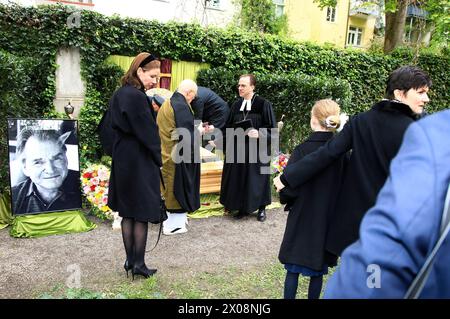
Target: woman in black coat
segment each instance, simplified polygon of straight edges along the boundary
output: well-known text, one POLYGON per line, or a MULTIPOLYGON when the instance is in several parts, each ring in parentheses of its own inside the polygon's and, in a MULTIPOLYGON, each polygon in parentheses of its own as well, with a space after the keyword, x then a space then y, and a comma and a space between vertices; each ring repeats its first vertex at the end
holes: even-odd
POLYGON ((405 131, 410 124, 421 116, 425 103, 429 102, 427 93, 431 85, 431 81, 427 74, 417 67, 406 66, 399 68, 391 73, 387 82, 386 99, 374 105, 370 110, 352 117, 339 134, 320 148, 284 170, 284 174, 274 179, 274 183, 278 191, 285 186, 298 187, 320 172, 349 150, 352 150, 350 159, 338 197, 333 221, 330 227, 326 246, 328 251, 339 256, 344 249, 359 238, 358 232, 360 223, 366 211, 374 204, 378 193, 387 178, 390 162, 399 149, 405 131))
MULTIPOLYGON (((338 160, 297 189, 285 188, 280 192, 280 199, 282 203, 287 203, 285 210, 289 210, 286 228, 279 254, 279 260, 284 264, 287 271, 284 294, 285 299, 295 299, 298 283, 299 274, 310 277, 308 299, 318 299, 321 291, 323 275, 328 273, 328 267, 336 265, 337 256, 327 253, 325 249, 326 236, 330 217, 334 210, 335 199, 341 183, 344 167, 344 155, 338 160)), ((310 135, 306 141, 295 148, 289 161, 287 167, 289 167, 306 155, 313 152, 323 145, 334 136, 333 132, 339 127, 340 121, 339 117, 340 109, 337 103, 328 99, 315 102, 311 112, 311 127, 314 132, 310 135)))
POLYGON ((131 269, 133 277, 137 274, 148 277, 155 273, 157 269, 148 269, 145 263, 145 251, 148 228, 148 222, 157 222, 160 217, 159 207, 161 198, 160 191, 160 176, 159 170, 162 165, 160 141, 154 112, 149 103, 145 91, 157 85, 160 72, 160 61, 148 53, 141 53, 136 56, 127 72, 122 79, 122 87, 115 92, 110 101, 110 107, 112 126, 114 133, 114 141, 112 151, 112 163, 108 197, 108 206, 122 217, 122 235, 127 258, 124 267, 127 273, 131 269))

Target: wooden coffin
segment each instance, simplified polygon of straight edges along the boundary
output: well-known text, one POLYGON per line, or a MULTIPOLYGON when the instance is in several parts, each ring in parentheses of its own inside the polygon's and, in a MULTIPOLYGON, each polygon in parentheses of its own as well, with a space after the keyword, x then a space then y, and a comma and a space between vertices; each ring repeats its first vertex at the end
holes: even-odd
POLYGON ((201 167, 200 193, 200 194, 215 193, 220 193, 221 180, 223 165, 223 161, 219 160, 216 155, 210 152, 203 148, 201 148, 200 156, 202 160, 201 167))

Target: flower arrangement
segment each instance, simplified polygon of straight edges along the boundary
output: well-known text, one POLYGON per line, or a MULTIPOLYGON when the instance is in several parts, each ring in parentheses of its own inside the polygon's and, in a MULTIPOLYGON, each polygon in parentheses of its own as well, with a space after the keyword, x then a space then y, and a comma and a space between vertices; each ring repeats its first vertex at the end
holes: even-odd
POLYGON ((287 164, 288 160, 289 160, 289 156, 283 153, 279 153, 272 161, 271 163, 272 173, 274 174, 278 173, 282 173, 287 164))
POLYGON ((93 205, 94 209, 94 214, 101 218, 108 219, 114 219, 115 213, 107 206, 108 196, 108 191, 110 171, 105 165, 99 164, 91 164, 82 172, 81 179, 83 192, 89 202, 93 205))

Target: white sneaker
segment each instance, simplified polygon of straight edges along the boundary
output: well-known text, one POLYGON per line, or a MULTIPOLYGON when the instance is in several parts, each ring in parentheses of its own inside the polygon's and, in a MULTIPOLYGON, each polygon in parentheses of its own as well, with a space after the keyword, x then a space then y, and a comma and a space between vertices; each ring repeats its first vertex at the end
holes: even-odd
POLYGON ((179 227, 177 228, 171 229, 171 230, 163 228, 163 234, 166 235, 172 235, 185 233, 187 232, 187 228, 184 227, 180 228, 179 227))

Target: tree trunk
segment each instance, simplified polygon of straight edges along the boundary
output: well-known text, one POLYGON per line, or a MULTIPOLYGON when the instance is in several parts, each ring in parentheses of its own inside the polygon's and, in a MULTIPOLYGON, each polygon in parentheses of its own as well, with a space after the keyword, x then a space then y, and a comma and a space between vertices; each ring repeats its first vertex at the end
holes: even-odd
POLYGON ((397 0, 397 8, 396 12, 386 12, 386 26, 384 44, 384 53, 387 54, 391 52, 395 48, 403 43, 404 31, 405 24, 406 20, 407 8, 411 1, 409 0, 397 0))

